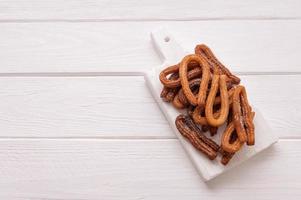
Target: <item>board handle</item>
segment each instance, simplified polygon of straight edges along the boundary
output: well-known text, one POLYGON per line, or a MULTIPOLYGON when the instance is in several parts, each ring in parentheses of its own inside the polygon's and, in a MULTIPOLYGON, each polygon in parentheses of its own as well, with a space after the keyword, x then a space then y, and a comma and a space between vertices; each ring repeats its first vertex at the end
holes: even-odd
POLYGON ((153 44, 157 51, 159 55, 165 64, 178 64, 185 55, 185 52, 181 46, 168 31, 164 28, 161 28, 151 32, 151 37, 153 44))

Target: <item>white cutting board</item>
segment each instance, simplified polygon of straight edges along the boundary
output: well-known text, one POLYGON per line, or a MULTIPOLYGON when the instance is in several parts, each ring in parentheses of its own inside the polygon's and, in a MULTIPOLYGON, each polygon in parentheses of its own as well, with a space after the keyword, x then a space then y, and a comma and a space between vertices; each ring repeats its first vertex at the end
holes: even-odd
MULTIPOLYGON (((244 145, 240 151, 236 153, 226 167, 220 163, 220 156, 213 161, 210 160, 192 146, 178 131, 175 125, 175 119, 181 113, 169 103, 163 102, 160 97, 160 94, 163 87, 159 79, 159 73, 166 67, 180 62, 183 57, 188 54, 183 49, 166 29, 159 29, 151 33, 151 37, 157 52, 161 56, 163 63, 161 66, 155 67, 150 71, 145 73, 145 78, 148 86, 152 94, 182 145, 197 170, 201 176, 206 181, 211 179, 236 166, 243 162, 277 142, 278 138, 272 131, 258 109, 254 109, 256 113, 254 120, 255 128, 255 139, 256 141, 254 146, 248 146, 244 145)), ((219 144, 222 128, 219 128, 219 131, 213 139, 219 144)), ((192 49, 189 53, 193 53, 192 49)))

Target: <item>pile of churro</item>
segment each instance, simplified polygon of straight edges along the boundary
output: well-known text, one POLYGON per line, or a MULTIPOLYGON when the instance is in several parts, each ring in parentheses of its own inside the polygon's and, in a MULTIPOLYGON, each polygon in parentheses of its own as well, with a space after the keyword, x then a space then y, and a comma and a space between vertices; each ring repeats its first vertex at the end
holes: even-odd
POLYGON ((175 124, 180 133, 198 150, 206 155, 209 159, 214 160, 220 154, 222 157, 221 161, 224 165, 228 164, 234 154, 240 150, 244 144, 251 146, 255 144, 255 139, 253 118, 255 114, 249 104, 245 87, 240 84, 240 79, 232 73, 218 60, 210 49, 205 44, 195 46, 195 54, 188 55, 183 58, 180 63, 168 67, 161 72, 159 77, 163 87, 161 94, 161 98, 166 102, 170 102, 177 109, 186 109, 188 114, 180 114, 176 119, 175 124), (211 139, 207 133, 208 131, 211 137, 215 135, 221 126, 226 127, 222 132, 220 144, 211 139))

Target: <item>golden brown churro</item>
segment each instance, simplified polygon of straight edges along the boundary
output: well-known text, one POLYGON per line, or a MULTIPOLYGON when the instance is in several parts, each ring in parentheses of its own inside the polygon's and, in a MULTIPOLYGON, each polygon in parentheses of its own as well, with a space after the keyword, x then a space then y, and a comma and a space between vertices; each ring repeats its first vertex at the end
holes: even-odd
POLYGON ((238 151, 241 148, 242 144, 238 138, 235 141, 231 142, 230 141, 231 137, 234 137, 231 135, 236 134, 236 133, 235 129, 234 124, 232 121, 226 128, 222 136, 221 142, 221 146, 223 150, 230 153, 234 153, 238 151))
POLYGON ((182 87, 184 93, 190 104, 194 105, 205 105, 205 100, 206 100, 208 84, 210 79, 210 72, 208 63, 201 57, 200 56, 191 54, 192 55, 185 56, 181 62, 180 65, 179 70, 179 74, 182 87), (189 86, 189 82, 187 76, 187 72, 190 68, 188 64, 193 61, 198 63, 200 68, 202 69, 202 75, 201 82, 199 88, 199 92, 197 96, 194 95, 189 86))
POLYGON ((238 85, 235 89, 233 96, 233 104, 232 108, 233 114, 233 120, 235 128, 236 131, 239 139, 242 143, 247 141, 248 137, 247 136, 247 132, 249 136, 249 138, 248 144, 253 146, 254 142, 254 136, 253 138, 254 132, 254 125, 252 121, 252 111, 247 99, 247 95, 244 86, 238 85))
MULTIPOLYGON (((206 125, 208 125, 207 118, 206 120, 205 113, 205 107, 199 106, 197 106, 192 113, 192 116, 195 122, 199 124, 206 125)), ((228 90, 229 100, 229 105, 233 104, 232 103, 232 96, 234 92, 234 88, 230 88, 232 89, 228 90)), ((221 104, 221 97, 219 96, 215 98, 213 108, 218 105, 221 104)), ((214 118, 218 118, 220 114, 221 110, 219 109, 217 110, 212 110, 214 111, 213 116, 214 118)))
POLYGON ((227 76, 223 75, 213 74, 213 79, 211 84, 211 88, 206 102, 205 113, 208 124, 214 127, 217 127, 221 125, 227 120, 229 109, 229 100, 228 93, 226 85, 226 77, 227 76), (214 101, 218 90, 218 88, 220 92, 221 104, 221 108, 219 114, 217 118, 214 116, 213 111, 214 101))
POLYGON ((195 54, 197 54, 201 55, 206 58, 209 63, 214 67, 212 68, 218 68, 220 72, 220 74, 224 74, 228 76, 232 83, 233 82, 234 84, 238 84, 240 83, 240 79, 236 76, 231 73, 230 70, 229 70, 217 59, 213 53, 210 48, 203 44, 199 45, 198 44, 195 48, 195 54))
MULTIPOLYGON (((165 86, 164 86, 162 91, 160 95, 160 96, 163 100, 163 101, 167 102, 171 102, 173 100, 177 93, 180 88, 181 87, 169 88, 165 86)), ((167 79, 171 80, 175 80, 179 78, 178 73, 174 73, 167 79)))
POLYGON ((222 156, 221 163, 226 165, 231 159, 242 147, 245 143, 248 145, 254 145, 255 141, 253 118, 255 114, 249 104, 244 86, 239 85, 240 79, 234 75, 220 62, 217 59, 209 48, 205 45, 198 45, 195 49, 195 54, 185 56, 180 63, 166 68, 160 73, 159 78, 163 85, 163 89, 160 96, 165 102, 172 102, 173 106, 178 109, 187 109, 187 115, 182 114, 178 116, 175 122, 177 128, 182 135, 197 149, 203 153, 211 160, 215 159, 219 152, 222 156), (210 132, 211 137, 217 134, 217 130, 224 124, 228 124, 227 125, 221 136, 220 147, 216 142, 205 136, 204 132, 210 132))
MULTIPOLYGON (((189 87, 193 94, 196 95, 198 92, 199 87, 201 80, 200 78, 196 78, 189 81, 189 87)), ((189 102, 184 93, 183 88, 181 88, 178 93, 178 97, 181 103, 187 106, 189 105, 189 102)))
MULTIPOLYGON (((179 77, 179 64, 175 65, 168 67, 161 72, 159 76, 159 78, 162 84, 166 87, 171 88, 175 88, 181 86, 180 80, 179 77), (168 75, 176 75, 175 78, 167 78, 168 75)), ((188 65, 190 70, 187 75, 188 80, 190 80, 197 77, 201 75, 201 69, 197 67, 199 66, 198 64, 194 62, 190 62, 188 65)))
POLYGON ((194 147, 205 154, 208 158, 212 160, 216 158, 217 154, 217 151, 215 150, 209 145, 205 142, 199 138, 198 133, 194 131, 189 128, 185 121, 185 116, 183 115, 179 115, 176 120, 175 122, 177 128, 182 135, 187 138, 194 147))

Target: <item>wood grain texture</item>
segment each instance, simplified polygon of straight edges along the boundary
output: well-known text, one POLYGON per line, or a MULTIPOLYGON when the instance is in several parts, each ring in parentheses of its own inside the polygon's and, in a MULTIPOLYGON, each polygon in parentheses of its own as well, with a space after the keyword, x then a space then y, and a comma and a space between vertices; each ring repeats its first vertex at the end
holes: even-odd
MULTIPOLYGON (((102 76, 98 77, 0 77, 0 123, 1 130, 0 137, 55 137, 64 138, 68 137, 113 138, 175 138, 167 122, 147 88, 143 77, 135 76, 102 76)), ((260 110, 276 134, 284 138, 300 138, 301 104, 301 75, 270 75, 252 76, 240 76, 247 88, 251 103, 260 110)))
POLYGON ((161 137, 168 137, 172 136, 169 126, 146 88, 143 77, 104 77, 50 77, 0 78, 0 82, 4 85, 6 89, 2 88, 0 95, 0 124, 6 128, 2 136, 13 137, 13 136, 28 137, 106 137, 110 138, 119 137, 161 137))
POLYGON ((282 141, 241 166, 205 184, 200 180, 198 175, 182 150, 178 140, 167 140, 72 140, 0 140, 0 184, 1 188, 0 195, 1 199, 74 199, 88 200, 105 199, 211 199, 240 200, 242 197, 247 200, 256 199, 272 200, 276 197, 280 199, 286 199, 287 195, 296 199, 301 198, 301 187, 299 183, 301 176, 299 168, 300 159, 296 159, 296 155, 300 153, 301 149, 300 141, 282 141), (289 171, 286 166, 290 166, 289 171))
POLYGON ((234 71, 245 73, 263 73, 300 72, 301 68, 297 61, 301 56, 299 49, 301 45, 301 20, 253 20, 247 21, 235 20, 231 21, 195 21, 173 22, 129 22, 71 23, 0 23, 0 62, 1 66, 0 73, 38 73, 61 72, 113 72, 138 73, 146 70, 161 63, 150 41, 150 32, 161 26, 166 26, 187 51, 192 52, 195 45, 199 43, 205 43, 209 45, 220 59, 234 71))
POLYGON ((3 20, 189 20, 212 19, 231 19, 236 18, 240 19, 249 18, 257 19, 268 18, 300 18, 300 1, 296 0, 288 0, 284 1, 278 0, 273 1, 267 0, 262 1, 258 0, 248 1, 232 0, 224 1, 220 0, 206 1, 191 0, 185 1, 176 1, 168 0, 164 1, 156 0, 151 1, 147 0, 140 0, 124 1, 120 0, 106 1, 89 0, 91 1, 77 0, 69 0, 65 1, 53 0, 45 0, 41 1, 31 0, 0 0, 0 19, 3 20))
POLYGON ((249 200, 301 199, 300 146, 301 95, 300 59, 301 33, 301 0, 251 1, 229 0, 200 1, 196 0, 183 1, 135 0, 130 1, 66 0, 0 0, 0 188, 0 199, 15 200, 34 200, 165 199, 249 200), (248 162, 206 184, 201 181, 144 84, 143 77, 98 76, 96 75, 138 74, 161 63, 150 42, 149 32, 161 26, 168 28, 179 42, 190 52, 197 43, 205 43, 212 47, 220 59, 234 71, 244 74, 258 74, 254 76, 241 76, 247 88, 251 102, 261 110, 275 132, 285 139, 248 162), (275 76, 266 74, 298 74, 275 76))

